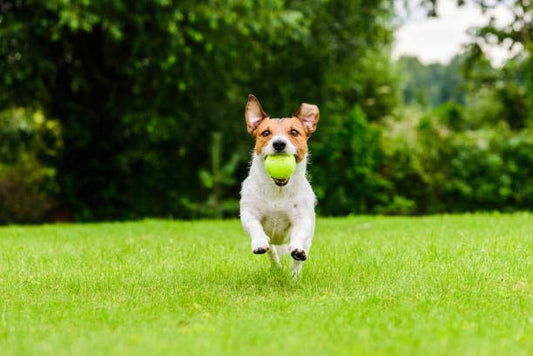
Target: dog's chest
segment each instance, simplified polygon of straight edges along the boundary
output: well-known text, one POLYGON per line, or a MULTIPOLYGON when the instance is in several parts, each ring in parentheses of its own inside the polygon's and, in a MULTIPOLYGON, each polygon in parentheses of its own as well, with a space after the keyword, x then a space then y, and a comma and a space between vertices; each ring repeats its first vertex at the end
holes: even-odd
POLYGON ((287 212, 282 210, 269 210, 264 213, 261 220, 261 223, 265 232, 270 238, 270 244, 283 244, 288 242, 289 234, 291 226, 291 222, 289 216, 287 212))

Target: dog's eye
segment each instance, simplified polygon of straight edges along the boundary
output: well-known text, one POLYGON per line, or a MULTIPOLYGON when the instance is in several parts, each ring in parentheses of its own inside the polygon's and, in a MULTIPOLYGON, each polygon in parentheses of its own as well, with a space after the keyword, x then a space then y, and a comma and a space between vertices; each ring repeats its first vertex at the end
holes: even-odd
POLYGON ((299 131, 295 130, 297 129, 292 129, 290 132, 290 133, 292 136, 296 136, 299 135, 299 131))
POLYGON ((262 132, 261 135, 262 137, 266 137, 270 135, 272 133, 268 130, 266 130, 262 132))

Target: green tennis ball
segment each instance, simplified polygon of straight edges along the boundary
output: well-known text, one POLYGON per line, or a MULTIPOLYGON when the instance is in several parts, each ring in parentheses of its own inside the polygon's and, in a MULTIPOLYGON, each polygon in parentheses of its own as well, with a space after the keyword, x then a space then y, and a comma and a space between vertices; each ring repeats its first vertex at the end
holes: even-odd
POLYGON ((286 154, 277 154, 273 155, 267 155, 265 162, 265 166, 266 170, 271 177, 277 179, 286 179, 290 177, 294 171, 296 167, 296 161, 294 155, 286 154))

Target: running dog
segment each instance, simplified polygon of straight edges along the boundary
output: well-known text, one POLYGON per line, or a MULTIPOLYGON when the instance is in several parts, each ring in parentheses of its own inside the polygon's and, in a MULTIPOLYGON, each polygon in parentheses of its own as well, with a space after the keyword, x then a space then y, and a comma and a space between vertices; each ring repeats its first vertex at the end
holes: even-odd
POLYGON ((299 277, 303 262, 309 257, 315 225, 315 213, 316 197, 306 176, 306 168, 308 156, 307 140, 315 132, 319 119, 319 108, 315 105, 302 103, 297 113, 291 117, 279 118, 271 118, 265 113, 256 97, 250 94, 245 111, 245 115, 248 132, 255 137, 255 146, 248 177, 242 183, 240 206, 240 217, 243 228, 251 238, 251 249, 254 254, 263 254, 267 253, 273 265, 280 267, 279 254, 288 251, 293 258, 292 273, 293 277, 299 277), (289 178, 281 180, 270 177, 265 168, 265 160, 268 155, 281 153, 294 155, 296 160, 296 169, 289 178))

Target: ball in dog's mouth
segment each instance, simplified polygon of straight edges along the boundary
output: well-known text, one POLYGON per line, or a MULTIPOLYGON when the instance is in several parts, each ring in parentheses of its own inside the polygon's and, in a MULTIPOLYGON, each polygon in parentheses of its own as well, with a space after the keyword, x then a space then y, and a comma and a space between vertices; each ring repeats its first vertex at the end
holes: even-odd
POLYGON ((267 172, 274 180, 277 185, 286 185, 290 177, 294 172, 296 168, 296 159, 294 155, 288 154, 273 154, 267 156, 265 160, 265 167, 267 172))

